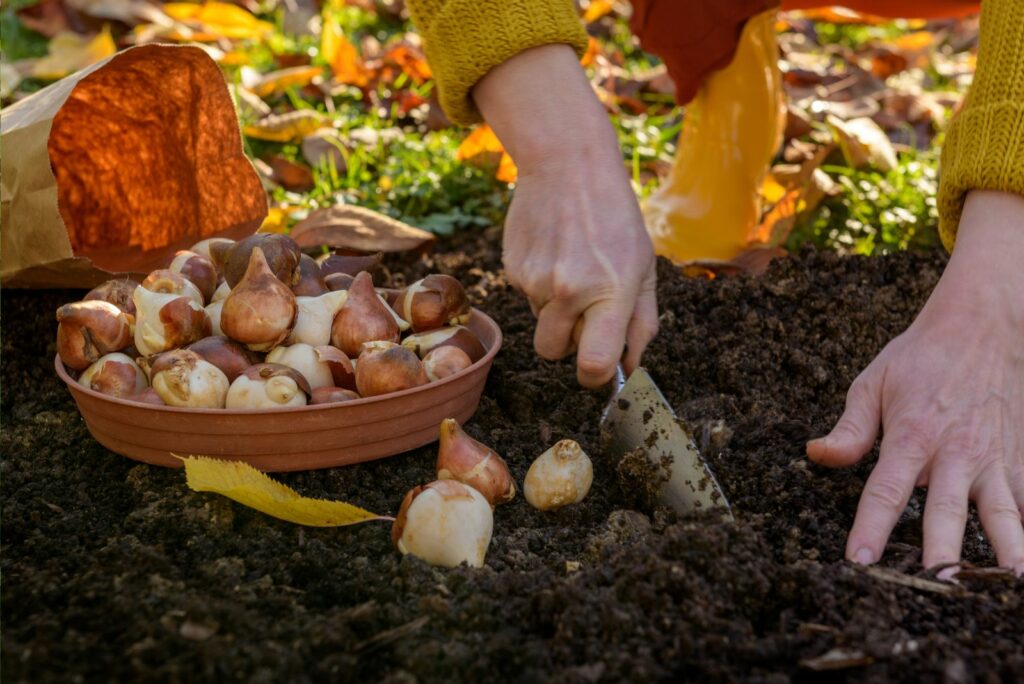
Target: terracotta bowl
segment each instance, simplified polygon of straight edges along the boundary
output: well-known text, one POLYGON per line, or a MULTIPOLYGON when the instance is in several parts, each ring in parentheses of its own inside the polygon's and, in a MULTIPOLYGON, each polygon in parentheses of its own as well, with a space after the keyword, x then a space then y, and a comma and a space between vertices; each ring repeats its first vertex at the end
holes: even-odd
POLYGON ((468 327, 476 333, 486 350, 486 355, 472 366, 448 378, 413 389, 341 403, 271 410, 192 409, 149 405, 108 396, 85 387, 69 376, 58 356, 55 361, 56 372, 70 390, 92 436, 109 450, 139 461, 161 466, 180 467, 182 463, 171 455, 200 455, 245 461, 261 470, 273 472, 327 468, 382 458, 420 447, 438 439, 440 421, 450 417, 465 423, 476 411, 493 360, 503 342, 499 326, 490 318, 474 308, 468 327))

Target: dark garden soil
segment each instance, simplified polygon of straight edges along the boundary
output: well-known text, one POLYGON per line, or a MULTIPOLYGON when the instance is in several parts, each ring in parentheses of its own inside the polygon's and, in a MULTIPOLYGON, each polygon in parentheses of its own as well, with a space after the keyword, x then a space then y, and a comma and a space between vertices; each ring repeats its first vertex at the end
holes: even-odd
MULTIPOLYGON (((737 514, 737 524, 681 518, 646 501, 634 468, 601 449, 597 420, 608 393, 579 390, 571 362, 543 363, 531 353, 532 318, 524 300, 504 284, 495 247, 468 238, 410 271, 442 270, 463 279, 478 305, 500 321, 507 338, 469 432, 504 454, 520 483, 533 457, 560 438, 578 439, 596 462, 594 488, 583 504, 555 513, 537 513, 520 497, 495 512, 495 533, 484 569, 435 569, 393 550, 385 522, 340 529, 305 529, 264 516, 221 497, 187 490, 182 472, 135 464, 93 442, 54 369, 54 309, 76 293, 2 293, 2 587, 4 681, 207 681, 578 682, 696 678, 705 680, 1024 681, 1024 581, 978 572, 956 588, 932 581, 918 567, 922 497, 914 496, 885 556, 886 575, 871 574, 842 561, 845 534, 871 461, 844 473, 812 466, 803 457, 804 440, 827 430, 840 413, 847 385, 889 339, 907 327, 944 267, 940 254, 904 254, 883 258, 843 258, 810 252, 775 262, 765 276, 706 281, 680 278, 665 262, 660 268, 661 332, 645 361, 670 401, 694 428, 737 514)), ((407 488, 430 480, 436 451, 430 447, 376 463, 280 477, 306 495, 341 498, 378 512, 394 514, 407 488)), ((971 520, 965 554, 978 567, 994 563, 976 520, 971 520)))

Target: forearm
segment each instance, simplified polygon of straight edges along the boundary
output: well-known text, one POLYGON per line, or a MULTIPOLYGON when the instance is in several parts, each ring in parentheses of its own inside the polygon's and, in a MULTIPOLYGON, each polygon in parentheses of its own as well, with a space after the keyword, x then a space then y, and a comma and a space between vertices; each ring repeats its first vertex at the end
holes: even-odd
POLYGON ((476 105, 521 170, 528 173, 532 168, 569 159, 613 165, 622 170, 622 160, 614 130, 603 107, 598 100, 572 49, 564 45, 549 45, 525 51, 493 69, 477 84, 471 93, 476 105))

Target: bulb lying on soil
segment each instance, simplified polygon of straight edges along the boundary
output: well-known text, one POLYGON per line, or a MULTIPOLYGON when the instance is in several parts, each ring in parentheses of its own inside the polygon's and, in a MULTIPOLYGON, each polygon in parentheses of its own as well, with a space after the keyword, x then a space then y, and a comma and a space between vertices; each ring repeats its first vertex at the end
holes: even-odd
POLYGON ((438 480, 456 480, 479 491, 492 506, 511 501, 516 493, 515 483, 505 461, 490 448, 469 436, 454 419, 446 419, 441 423, 440 430, 439 451, 436 466, 438 480))
POLYGON ((490 504, 477 490, 453 480, 441 480, 413 488, 406 494, 392 528, 392 540, 402 554, 412 554, 433 565, 455 567, 464 562, 473 567, 482 567, 493 531, 493 516, 490 504))
POLYGON ((593 478, 592 462, 577 442, 570 440, 561 440, 536 459, 531 466, 524 481, 524 496, 531 505, 540 510, 552 510, 582 501, 589 491, 593 478))
POLYGON ((98 300, 67 303, 56 310, 56 319, 59 323, 57 334, 57 350, 64 365, 75 370, 83 370, 100 359, 103 355, 121 350, 131 344, 134 318, 110 302, 98 300))
POLYGON ((229 384, 227 377, 221 370, 201 357, 195 352, 183 349, 178 349, 161 354, 152 359, 149 370, 152 386, 161 399, 169 406, 197 408, 224 408, 229 384))
POLYGON ((264 363, 249 367, 232 383, 227 393, 226 407, 230 409, 259 409, 303 406, 307 404, 307 399, 311 392, 309 385, 301 373, 289 367, 273 363, 264 363))
POLYGON ((111 353, 103 356, 85 370, 79 378, 79 383, 95 391, 111 396, 124 398, 144 391, 148 386, 146 375, 138 365, 129 357, 122 353, 111 353))

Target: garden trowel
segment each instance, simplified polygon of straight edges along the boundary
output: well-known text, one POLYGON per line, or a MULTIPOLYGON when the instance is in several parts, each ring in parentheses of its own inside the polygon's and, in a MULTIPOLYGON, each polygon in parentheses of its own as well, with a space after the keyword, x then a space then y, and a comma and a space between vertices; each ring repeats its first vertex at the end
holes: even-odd
POLYGON ((727 499, 693 440, 646 370, 638 367, 626 381, 620 366, 616 371, 615 390, 602 416, 601 426, 610 448, 623 455, 640 447, 654 466, 669 471, 660 491, 662 500, 681 513, 720 508, 724 519, 733 520, 727 499))

